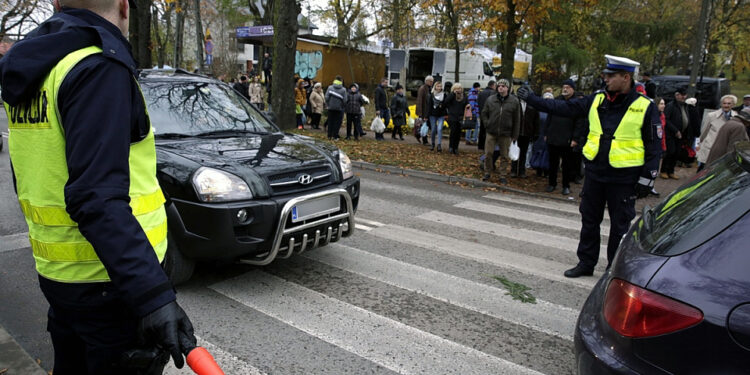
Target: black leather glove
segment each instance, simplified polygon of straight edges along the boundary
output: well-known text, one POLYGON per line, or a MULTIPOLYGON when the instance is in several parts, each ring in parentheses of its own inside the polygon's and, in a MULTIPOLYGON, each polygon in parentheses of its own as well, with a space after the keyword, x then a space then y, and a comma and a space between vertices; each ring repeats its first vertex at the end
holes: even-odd
POLYGON ((654 186, 654 179, 644 178, 646 177, 641 177, 635 187, 636 198, 638 199, 648 197, 651 192, 654 186))
POLYGON ((191 349, 197 345, 192 324, 187 316, 180 306, 174 300, 141 318, 138 324, 138 338, 142 346, 154 346, 165 351, 169 352, 177 368, 181 369, 184 364, 183 353, 187 353, 191 349))
POLYGON ((531 89, 528 85, 524 85, 518 89, 516 95, 518 98, 525 101, 529 96, 533 93, 531 89))

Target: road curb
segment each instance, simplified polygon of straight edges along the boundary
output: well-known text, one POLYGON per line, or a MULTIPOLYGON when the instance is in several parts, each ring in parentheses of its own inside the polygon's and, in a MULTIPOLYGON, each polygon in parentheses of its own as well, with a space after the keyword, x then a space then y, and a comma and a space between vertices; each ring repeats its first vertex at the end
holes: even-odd
POLYGON ((377 164, 363 161, 352 161, 352 165, 357 168, 379 172, 385 172, 434 181, 450 183, 464 183, 472 187, 485 188, 494 188, 505 191, 538 198, 547 199, 578 205, 578 201, 565 198, 550 196, 509 187, 495 183, 482 181, 477 179, 458 176, 443 175, 435 172, 406 169, 399 167, 388 165, 377 164))
POLYGON ((38 365, 33 359, 12 337, 1 325, 0 327, 0 370, 7 369, 6 375, 45 375, 48 373, 38 365))

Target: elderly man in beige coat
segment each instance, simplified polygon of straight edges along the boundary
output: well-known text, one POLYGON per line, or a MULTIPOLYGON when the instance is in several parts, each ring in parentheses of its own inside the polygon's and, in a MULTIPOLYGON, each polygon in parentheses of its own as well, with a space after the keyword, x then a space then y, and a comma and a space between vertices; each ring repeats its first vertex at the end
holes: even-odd
POLYGON ((721 99, 721 108, 708 114, 704 120, 700 137, 700 143, 696 157, 699 164, 698 170, 701 171, 707 162, 707 159, 718 133, 724 124, 731 118, 737 115, 737 112, 732 109, 737 104, 737 97, 733 95, 724 95, 721 99))

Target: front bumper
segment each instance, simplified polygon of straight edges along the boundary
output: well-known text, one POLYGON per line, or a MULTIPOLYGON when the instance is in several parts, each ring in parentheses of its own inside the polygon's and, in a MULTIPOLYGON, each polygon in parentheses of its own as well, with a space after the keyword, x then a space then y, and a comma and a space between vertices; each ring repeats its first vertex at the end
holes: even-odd
POLYGON ((268 264, 278 257, 285 258, 291 256, 295 252, 300 252, 335 241, 352 234, 354 230, 354 216, 359 202, 359 177, 353 177, 337 185, 329 186, 301 194, 273 197, 268 199, 212 204, 173 199, 168 211, 170 232, 182 254, 188 258, 198 260, 242 261, 246 263, 261 265, 268 264), (302 202, 328 196, 338 196, 340 200, 339 211, 293 224, 290 216, 291 208, 302 202), (246 215, 239 215, 242 210, 246 215))

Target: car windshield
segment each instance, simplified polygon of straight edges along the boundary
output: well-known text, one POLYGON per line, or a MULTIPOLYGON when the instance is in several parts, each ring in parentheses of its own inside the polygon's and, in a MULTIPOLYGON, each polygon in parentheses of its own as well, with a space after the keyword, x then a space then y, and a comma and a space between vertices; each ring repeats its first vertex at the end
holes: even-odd
POLYGON ((730 153, 712 165, 706 172, 673 193, 650 211, 644 212, 644 216, 639 223, 640 231, 637 235, 644 250, 657 255, 671 256, 681 254, 698 246, 712 238, 748 212, 750 208, 750 174, 734 159, 736 153, 730 153))
POLYGON ((178 135, 193 136, 207 134, 214 135, 238 132, 266 133, 279 131, 276 127, 262 116, 255 108, 230 87, 222 83, 199 82, 148 82, 140 84, 147 102, 149 115, 156 136, 167 136, 174 137, 178 135))

